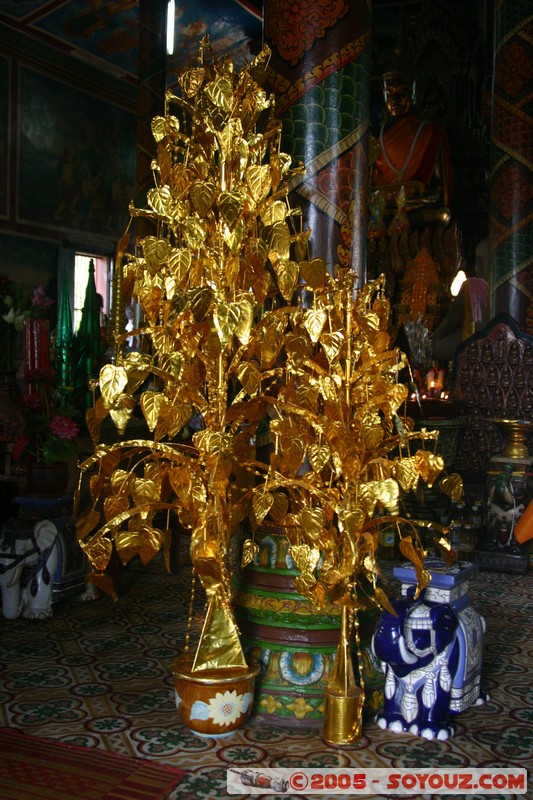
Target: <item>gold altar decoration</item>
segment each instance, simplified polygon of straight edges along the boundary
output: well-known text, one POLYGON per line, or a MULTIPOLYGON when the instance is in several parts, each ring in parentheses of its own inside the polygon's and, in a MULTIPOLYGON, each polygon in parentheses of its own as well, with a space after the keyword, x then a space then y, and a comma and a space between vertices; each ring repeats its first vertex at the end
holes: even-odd
POLYGON ((389 306, 382 277, 357 291, 355 273, 343 268, 330 275, 325 261, 310 254, 310 231, 302 229, 301 213, 289 205, 287 183, 298 168, 280 148, 281 125, 273 114, 274 104, 260 86, 270 55, 267 47, 238 73, 228 59, 215 60, 207 38, 202 39, 197 65, 182 72, 175 91, 167 91, 164 114, 151 123, 159 154, 153 163, 154 187, 147 194, 147 208, 130 207, 131 217, 153 220, 156 232, 136 242, 131 254, 123 240, 120 286, 141 304, 144 322, 135 333, 143 343, 140 353, 120 349, 128 334, 114 335, 115 360, 101 369, 94 407, 86 413, 95 452, 80 465, 82 475, 90 471, 91 507, 78 516, 78 539, 93 568, 92 580, 105 588, 110 583, 105 571, 114 548, 124 564, 137 554, 145 564, 162 548, 169 561, 172 514, 189 533, 193 570, 206 592, 208 607, 191 672, 247 669, 232 611, 231 544, 235 533, 245 525, 250 532, 242 552, 245 563, 255 556, 254 530, 266 519, 285 525, 297 569, 296 590, 321 608, 333 603, 356 611, 365 605, 391 606, 378 583, 377 545, 382 527, 397 529, 402 553, 415 564, 420 590, 430 581, 414 523, 399 518, 398 497, 422 479, 431 485, 443 471, 442 459, 435 454, 436 432, 414 432, 414 422, 402 414, 408 391, 397 379, 407 362, 401 351, 389 348, 389 306), (273 451, 267 464, 256 457, 254 445, 257 428, 268 420, 273 451), (128 439, 128 424, 135 414, 145 419, 147 437, 128 439), (102 443, 102 424, 109 415, 119 432, 119 442, 102 443), (427 440, 428 449, 411 449, 411 440, 427 440))

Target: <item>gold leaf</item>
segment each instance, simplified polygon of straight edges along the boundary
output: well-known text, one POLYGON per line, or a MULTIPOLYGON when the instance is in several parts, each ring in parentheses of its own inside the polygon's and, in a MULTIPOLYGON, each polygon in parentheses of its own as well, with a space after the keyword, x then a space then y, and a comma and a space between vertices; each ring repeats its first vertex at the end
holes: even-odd
POLYGON ((224 233, 224 241, 227 245, 232 255, 238 255, 240 252, 244 235, 246 231, 246 226, 243 219, 240 217, 233 230, 227 229, 224 233))
POLYGON ((270 167, 267 165, 251 165, 246 172, 246 181, 256 204, 260 204, 267 196, 271 187, 271 180, 270 167))
POLYGON ((252 562, 259 551, 258 545, 251 539, 246 539, 243 543, 241 561, 241 568, 245 568, 248 564, 252 562))
POLYGON ((154 117, 151 122, 151 130, 156 142, 162 141, 167 136, 175 134, 179 132, 179 122, 177 118, 168 114, 166 117, 158 116, 154 117))
POLYGON ((206 74, 205 68, 201 67, 195 67, 187 70, 180 75, 178 79, 179 83, 182 88, 184 93, 187 97, 192 98, 196 96, 201 88, 206 74))
POLYGON ((359 488, 359 501, 367 517, 371 517, 373 515, 375 507, 377 503, 376 486, 376 482, 369 482, 365 484, 361 484, 359 488))
POLYGON ((136 405, 135 400, 131 395, 123 394, 116 399, 113 407, 110 411, 110 415, 120 435, 124 434, 128 422, 132 416, 136 405))
POLYGON ((433 541, 435 544, 438 552, 448 566, 452 565, 457 558, 457 553, 453 548, 449 540, 443 537, 438 539, 434 537, 433 541))
POLYGON ((180 466, 171 468, 168 472, 168 476, 172 488, 181 503, 188 509, 190 505, 191 495, 191 487, 192 483, 190 474, 188 470, 180 466))
POLYGON ((143 544, 141 532, 135 531, 125 530, 119 532, 115 539, 115 545, 116 551, 123 565, 126 565, 134 556, 138 555, 143 544))
POLYGON ((136 352, 132 352, 127 354, 124 360, 123 365, 127 372, 128 378, 128 385, 131 393, 148 377, 151 372, 152 366, 152 360, 149 355, 136 352))
POLYGON ((262 210, 261 215, 261 220, 265 226, 271 226, 278 222, 283 222, 287 216, 287 207, 283 201, 276 201, 262 210))
POLYGON ((160 116, 156 116, 152 118, 151 125, 151 130, 153 135, 156 142, 158 142, 165 138, 166 134, 166 121, 165 117, 160 116))
POLYGON ((147 190, 147 201, 151 208, 158 214, 165 217, 171 217, 172 199, 172 194, 168 186, 162 186, 164 187, 147 190))
POLYGON ((146 420, 148 427, 152 433, 155 429, 159 415, 163 409, 167 406, 168 400, 164 394, 160 392, 150 391, 146 391, 141 394, 140 403, 141 409, 146 420))
POLYGON ((135 505, 144 505, 155 501, 159 499, 159 488, 154 481, 141 478, 136 478, 132 480, 131 491, 135 505))
POLYGON ((293 436, 281 436, 279 442, 280 448, 283 454, 288 460, 292 466, 293 469, 297 469, 301 464, 306 452, 306 446, 302 440, 293 436))
POLYGON ((297 362, 302 360, 309 355, 310 349, 309 341, 305 336, 299 335, 289 332, 285 338, 285 345, 288 355, 296 360, 297 362))
POLYGON ((398 508, 399 492, 399 484, 394 478, 390 478, 380 481, 376 481, 374 489, 377 500, 383 504, 385 508, 393 513, 397 512, 398 508))
POLYGON ((228 303, 226 304, 218 304, 215 308, 213 314, 213 319, 216 330, 222 346, 227 345, 234 333, 240 319, 240 311, 239 304, 235 303, 228 303))
POLYGON ((305 311, 304 316, 304 325, 313 343, 318 342, 327 319, 327 314, 323 309, 313 308, 305 311))
POLYGON ((286 516, 289 508, 289 501, 286 495, 281 492, 276 492, 271 495, 273 498, 273 504, 269 512, 270 517, 276 522, 282 522, 286 516))
POLYGON ((203 92, 207 97, 211 103, 223 111, 228 112, 231 110, 232 84, 228 78, 222 76, 209 83, 205 86, 203 92))
POLYGON ((439 482, 439 486, 442 492, 451 498, 455 502, 459 502, 463 496, 463 480, 460 474, 454 473, 445 477, 439 482))
POLYGON ((146 289, 139 292, 139 300, 142 306, 144 313, 153 325, 157 323, 161 306, 162 292, 162 288, 148 287, 146 289))
POLYGON ((274 366, 283 346, 283 336, 276 325, 270 325, 266 330, 261 350, 261 369, 269 369, 274 366))
POLYGON ((271 280, 269 273, 266 270, 257 275, 255 273, 252 277, 252 288, 258 305, 262 305, 269 292, 271 280))
POLYGON ((294 585, 297 592, 312 603, 315 602, 314 588, 316 585, 316 579, 313 575, 306 573, 295 578, 294 585))
POLYGON ((399 461, 394 463, 392 469, 394 477, 397 479, 402 489, 407 492, 413 490, 416 486, 419 476, 418 469, 414 457, 406 457, 408 458, 403 458, 399 461))
POLYGON ((230 434, 215 430, 204 429, 193 434, 193 443, 204 457, 211 456, 230 455, 232 451, 232 437, 230 434))
POLYGON ((299 271, 297 263, 294 261, 281 259, 274 264, 274 269, 277 279, 279 288, 282 295, 287 302, 290 302, 298 279, 299 271))
POLYGON ((312 573, 315 569, 319 561, 320 553, 317 548, 312 548, 306 544, 301 544, 299 545, 292 545, 290 548, 290 554, 298 570, 303 573, 312 573))
POLYGON ((337 360, 342 350, 344 342, 344 336, 341 331, 336 331, 332 333, 323 333, 320 337, 320 342, 326 354, 326 356, 330 364, 337 360))
MULTIPOLYGON (((95 474, 90 476, 89 483, 89 487, 91 498, 93 501, 98 499, 104 484, 104 476, 101 474, 95 474)), ((79 494, 79 490, 77 490, 77 494, 79 494)))
POLYGON ((327 272, 327 268, 326 261, 321 258, 315 258, 311 260, 305 260, 300 262, 300 272, 302 277, 311 288, 317 288, 323 284, 326 278, 327 272))
POLYGON ((302 509, 295 517, 304 530, 306 535, 315 543, 321 536, 324 530, 325 524, 325 518, 324 509, 316 507, 302 509))
POLYGON ((108 564, 112 554, 113 548, 113 544, 107 537, 101 536, 95 540, 91 540, 90 544, 85 544, 80 541, 80 546, 84 551, 94 569, 98 571, 104 571, 108 564))
POLYGON ((248 151, 247 142, 242 139, 243 130, 241 120, 237 117, 232 117, 219 133, 217 133, 217 139, 220 146, 220 150, 224 161, 228 162, 232 160, 236 150, 241 151, 243 148, 246 153, 248 151))
POLYGON ((107 416, 108 410, 103 402, 102 398, 98 398, 96 406, 86 410, 85 420, 89 434, 94 445, 98 442, 103 419, 107 416))
POLYGON ((270 493, 261 491, 261 492, 254 493, 252 504, 254 513, 258 524, 261 524, 264 519, 272 507, 274 502, 274 498, 270 493))
POLYGON ((184 365, 184 355, 180 352, 174 352, 160 356, 160 361, 161 369, 170 373, 174 381, 178 381, 182 376, 184 365))
POLYGON ((444 463, 443 458, 427 451, 419 450, 414 457, 417 468, 422 478, 429 487, 432 486, 437 476, 441 473, 444 468, 444 463))
POLYGON ((363 526, 366 518, 364 510, 359 506, 351 506, 353 507, 339 510, 339 522, 345 531, 351 535, 353 535, 361 532, 363 526))
POLYGON ((110 478, 110 482, 114 492, 116 494, 122 491, 127 491, 127 489, 131 473, 127 472, 126 470, 120 469, 115 469, 110 478))
POLYGON ((177 402, 173 402, 168 404, 161 412, 158 418, 154 437, 158 440, 167 435, 171 440, 178 434, 191 418, 193 411, 192 407, 186 404, 181 404, 177 402))
POLYGON ((115 495, 111 495, 104 500, 104 515, 107 522, 126 511, 129 507, 129 500, 127 496, 119 497, 115 495))
POLYGON ((214 202, 216 189, 215 184, 211 181, 202 182, 200 181, 195 181, 190 188, 190 194, 192 205, 199 215, 201 217, 205 217, 208 212, 211 208, 214 202))
POLYGON ((387 389, 387 399, 393 412, 397 411, 407 398, 408 388, 402 384, 396 384, 387 389))
POLYGON ((159 551, 163 543, 163 532, 156 528, 144 524, 139 531, 142 540, 140 549, 139 550, 139 556, 142 564, 146 566, 159 551))
POLYGON ((196 322, 203 322, 207 315, 210 309, 213 297, 213 293, 211 288, 203 286, 192 290, 189 295, 190 308, 196 322))
POLYGON ((265 241, 259 238, 252 238, 246 242, 246 256, 250 263, 253 269, 257 271, 258 275, 263 275, 262 271, 268 257, 268 247, 265 241))
POLYGON ((238 378, 248 395, 254 395, 259 389, 261 378, 261 374, 255 363, 251 362, 244 362, 239 365, 238 372, 238 378))
POLYGON ((114 401, 123 391, 127 385, 128 381, 128 376, 126 370, 122 367, 118 367, 112 364, 107 364, 100 370, 99 382, 103 400, 105 404, 108 408, 112 406, 114 401))
POLYGON ((269 256, 274 264, 279 259, 285 260, 289 259, 290 251, 290 230, 285 222, 275 223, 270 230, 269 239, 269 256))
POLYGON ((235 330, 235 334, 241 343, 245 345, 249 343, 253 320, 253 315, 254 311, 253 306, 248 298, 238 299, 239 319, 235 330))
POLYGON ((376 586, 374 588, 374 595, 377 602, 380 608, 384 609, 394 616, 398 616, 395 610, 384 591, 380 587, 376 586))
POLYGON ((222 192, 218 198, 218 205, 221 214, 230 228, 232 228, 240 215, 243 207, 243 197, 237 192, 222 192))
POLYGON ((401 538, 399 545, 400 552, 413 563, 417 580, 417 589, 415 595, 415 600, 421 591, 428 585, 431 579, 430 573, 424 569, 424 553, 420 548, 415 546, 410 535, 401 538))
POLYGON ((206 238, 207 232, 207 228, 203 221, 193 217, 190 217, 183 222, 182 227, 183 233, 188 244, 194 249, 199 248, 206 238))
POLYGON ((192 255, 190 251, 186 249, 172 248, 168 260, 168 267, 177 284, 178 285, 183 286, 184 285, 190 269, 192 260, 192 255))
POLYGON ((160 269, 162 263, 167 260, 170 247, 169 242, 165 239, 158 238, 151 236, 147 236, 142 242, 143 255, 147 263, 152 274, 156 272, 160 269))
POLYGON ((328 445, 324 444, 323 445, 311 444, 308 449, 309 460, 313 471, 319 473, 325 467, 329 460, 331 455, 331 451, 328 445))

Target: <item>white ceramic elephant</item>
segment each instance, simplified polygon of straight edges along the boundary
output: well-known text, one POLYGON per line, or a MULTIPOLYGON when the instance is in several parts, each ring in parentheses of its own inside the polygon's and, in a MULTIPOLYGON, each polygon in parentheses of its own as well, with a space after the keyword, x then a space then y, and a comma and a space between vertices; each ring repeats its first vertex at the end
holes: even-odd
POLYGON ((45 519, 37 522, 33 528, 25 520, 13 519, 5 526, 0 535, 0 589, 2 596, 2 611, 5 618, 12 619, 20 617, 35 619, 43 619, 52 615, 52 600, 53 578, 55 574, 58 560, 57 540, 58 532, 54 522, 45 519))

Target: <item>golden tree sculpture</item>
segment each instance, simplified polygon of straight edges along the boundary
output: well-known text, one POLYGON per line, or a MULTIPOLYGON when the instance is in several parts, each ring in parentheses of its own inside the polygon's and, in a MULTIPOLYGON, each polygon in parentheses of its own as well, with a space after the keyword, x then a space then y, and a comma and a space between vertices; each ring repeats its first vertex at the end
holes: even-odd
MULTIPOLYGON (((382 605, 388 602, 377 583, 378 526, 397 525, 403 553, 414 561, 421 587, 429 581, 414 524, 399 520, 399 492, 412 488, 420 477, 431 485, 444 468, 434 450, 409 453, 413 422, 400 415, 408 391, 397 379, 407 360, 397 349, 391 349, 388 331, 389 309, 381 279, 356 291, 354 273, 343 269, 330 276, 324 259, 309 257, 310 231, 302 230, 301 213, 289 205, 287 184, 295 169, 280 148, 281 126, 261 85, 269 57, 268 47, 237 73, 228 59, 214 60, 207 37, 201 43, 197 65, 182 72, 176 90, 167 92, 164 114, 151 122, 159 153, 153 165, 154 187, 147 194, 147 208, 130 208, 132 221, 139 216, 152 221, 156 232, 141 239, 119 265, 123 297, 133 296, 142 307, 141 352, 126 352, 120 348, 127 334, 117 338, 116 360, 101 369, 94 406, 86 414, 95 452, 80 465, 82 475, 91 470, 89 507, 78 516, 78 539, 93 568, 93 582, 108 588, 107 567, 114 548, 124 564, 137 554, 145 564, 162 548, 169 559, 172 514, 190 531, 192 567, 205 590, 209 608, 193 661, 194 670, 223 670, 246 665, 233 616, 230 553, 234 533, 249 520, 243 554, 245 564, 255 554, 254 530, 268 517, 288 526, 293 558, 301 572, 296 587, 319 607, 332 603, 358 608, 362 589, 369 602, 382 605), (257 459, 250 443, 268 411, 274 450, 268 465, 257 459), (150 433, 143 439, 127 439, 127 426, 138 408, 150 433), (109 415, 120 433, 118 443, 102 443, 102 424, 109 415), (236 475, 244 469, 251 476, 248 485, 239 485, 236 475), (196 421, 196 430, 189 439, 183 432, 196 421)), ((445 490, 459 492, 459 476, 447 476, 445 490)), ((434 446, 436 433, 423 434, 434 446)))

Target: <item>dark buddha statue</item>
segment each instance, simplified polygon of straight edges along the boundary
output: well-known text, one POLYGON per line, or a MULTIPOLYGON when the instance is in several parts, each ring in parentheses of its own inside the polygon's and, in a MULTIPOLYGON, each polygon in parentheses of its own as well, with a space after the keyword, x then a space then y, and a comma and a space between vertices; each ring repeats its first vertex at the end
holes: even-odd
POLYGON ((451 168, 448 142, 442 122, 435 118, 435 113, 429 113, 425 116, 415 112, 415 81, 411 68, 400 57, 383 76, 383 91, 387 116, 373 142, 374 152, 374 162, 371 177, 370 235, 384 235, 412 228, 425 227, 432 224, 447 224, 450 218, 451 168))

